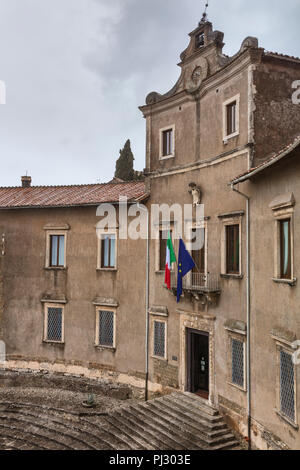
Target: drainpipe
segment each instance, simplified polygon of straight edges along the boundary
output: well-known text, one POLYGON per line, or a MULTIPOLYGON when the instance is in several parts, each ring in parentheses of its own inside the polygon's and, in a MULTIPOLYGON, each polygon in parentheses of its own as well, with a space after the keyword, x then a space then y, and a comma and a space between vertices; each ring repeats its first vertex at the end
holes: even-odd
POLYGON ((146 284, 145 288, 146 296, 145 300, 146 316, 146 323, 145 344, 145 401, 148 401, 148 393, 149 371, 149 276, 150 254, 150 242, 149 225, 150 227, 149 220, 149 212, 148 208, 143 207, 138 204, 138 210, 146 211, 147 215, 147 224, 146 229, 147 233, 146 254, 146 284))
POLYGON ((247 283, 247 344, 247 416, 248 438, 248 449, 251 450, 251 366, 250 368, 251 362, 250 358, 251 350, 250 340, 251 336, 250 333, 251 309, 250 286, 250 197, 235 188, 234 184, 231 184, 231 189, 239 194, 246 199, 246 235, 247 267, 246 271, 247 271, 246 279, 247 283))

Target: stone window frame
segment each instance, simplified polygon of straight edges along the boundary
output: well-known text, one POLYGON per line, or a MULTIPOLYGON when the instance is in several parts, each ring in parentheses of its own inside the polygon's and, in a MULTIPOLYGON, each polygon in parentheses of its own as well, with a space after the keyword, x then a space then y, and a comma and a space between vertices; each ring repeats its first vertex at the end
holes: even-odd
POLYGON ((239 135, 240 133, 240 93, 223 102, 223 140, 224 144, 225 144, 231 139, 239 135), (234 102, 236 102, 236 131, 228 136, 227 132, 227 107, 234 102))
POLYGON ((103 306, 99 305, 95 306, 95 347, 100 350, 105 350, 115 352, 117 347, 117 308, 115 307, 103 306), (111 346, 101 345, 99 342, 99 329, 100 317, 99 312, 109 312, 113 313, 114 323, 113 341, 113 345, 111 346))
POLYGON ((67 267, 67 249, 68 235, 69 227, 65 226, 66 227, 49 227, 45 226, 44 229, 46 233, 46 251, 45 264, 45 268, 49 270, 65 270, 67 267), (64 266, 51 266, 50 258, 51 250, 51 237, 54 236, 64 236, 64 266))
POLYGON ((297 430, 299 429, 298 411, 297 404, 297 369, 294 363, 294 389, 295 411, 295 421, 290 420, 286 415, 281 412, 280 385, 280 355, 281 351, 282 351, 293 356, 295 352, 295 349, 290 341, 287 340, 278 336, 274 336, 271 331, 271 338, 275 341, 276 353, 276 405, 274 410, 277 415, 281 419, 287 423, 293 428, 297 430))
POLYGON ((294 240, 294 209, 292 205, 287 207, 277 209, 273 207, 273 216, 275 220, 274 227, 274 270, 272 279, 275 283, 286 284, 293 286, 297 283, 297 279, 295 276, 295 266, 294 261, 295 257, 294 240), (290 219, 291 252, 291 279, 281 279, 281 254, 280 233, 281 221, 290 219))
POLYGON ((51 344, 64 345, 65 343, 65 304, 64 302, 58 303, 60 302, 53 303, 55 302, 47 302, 45 303, 44 304, 44 319, 43 338, 43 342, 46 343, 51 344), (50 308, 54 308, 61 309, 62 311, 62 340, 60 341, 49 340, 47 337, 48 335, 48 311, 50 308))
POLYGON ((111 228, 107 229, 97 229, 97 271, 106 272, 114 272, 118 271, 118 243, 119 245, 118 229, 116 228, 111 228), (115 235, 115 266, 116 267, 112 268, 107 267, 107 268, 102 267, 102 236, 104 235, 115 235))
POLYGON ((237 389, 243 392, 247 392, 247 339, 246 332, 229 328, 230 327, 224 327, 227 332, 227 372, 228 370, 227 381, 228 385, 237 389), (244 386, 242 387, 232 382, 232 342, 234 339, 243 343, 244 353, 243 362, 244 360, 244 386))
POLYGON ((176 148, 175 143, 176 145, 176 140, 175 136, 176 128, 175 124, 173 124, 159 129, 159 160, 167 160, 173 158, 175 158, 176 148), (163 133, 168 130, 172 130, 172 150, 173 150, 172 154, 165 156, 163 154, 163 133))
POLYGON ((152 346, 151 351, 152 351, 151 356, 152 359, 160 360, 166 362, 168 361, 168 322, 166 318, 162 318, 165 316, 161 315, 153 315, 153 317, 151 323, 151 342, 152 346), (160 356, 156 356, 154 353, 154 326, 155 322, 162 323, 166 324, 165 325, 165 353, 164 357, 160 356))
POLYGON ((244 214, 241 212, 236 214, 230 214, 223 216, 219 216, 222 222, 221 249, 221 277, 225 278, 238 279, 243 279, 243 268, 242 257, 243 253, 242 238, 242 222, 244 214), (226 227, 233 225, 239 225, 239 274, 227 274, 227 232, 226 227))

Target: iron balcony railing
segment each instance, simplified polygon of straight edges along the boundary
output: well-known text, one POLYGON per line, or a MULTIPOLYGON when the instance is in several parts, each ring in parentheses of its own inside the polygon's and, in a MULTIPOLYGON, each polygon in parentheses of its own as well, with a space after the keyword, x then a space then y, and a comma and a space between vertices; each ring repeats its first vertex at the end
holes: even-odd
MULTIPOLYGON (((200 273, 188 273, 183 279, 183 289, 187 290, 191 290, 203 292, 216 292, 220 291, 219 275, 214 273, 208 273, 204 274, 200 273)), ((175 289, 177 288, 177 273, 173 272, 171 274, 171 287, 175 289)))

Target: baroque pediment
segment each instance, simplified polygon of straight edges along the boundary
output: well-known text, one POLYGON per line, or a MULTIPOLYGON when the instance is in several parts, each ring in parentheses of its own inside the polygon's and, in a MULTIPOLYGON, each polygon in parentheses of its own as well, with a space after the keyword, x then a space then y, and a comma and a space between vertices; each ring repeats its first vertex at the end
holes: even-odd
POLYGON ((178 65, 181 69, 181 73, 177 82, 171 90, 164 94, 153 92, 149 93, 146 99, 146 105, 153 105, 178 94, 182 92, 193 93, 197 92, 200 88, 204 81, 224 67, 247 49, 258 47, 258 42, 256 38, 249 37, 244 40, 239 51, 233 57, 229 57, 223 54, 224 40, 224 34, 219 31, 214 31, 211 23, 202 19, 197 28, 190 33, 190 41, 188 46, 182 53, 180 57, 181 61, 178 65))

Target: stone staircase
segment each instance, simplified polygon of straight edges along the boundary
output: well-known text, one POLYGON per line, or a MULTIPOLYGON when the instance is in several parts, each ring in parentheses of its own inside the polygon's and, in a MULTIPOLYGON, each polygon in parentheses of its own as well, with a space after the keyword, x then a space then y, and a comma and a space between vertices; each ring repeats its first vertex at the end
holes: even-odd
POLYGON ((239 442, 230 431, 218 411, 207 404, 203 399, 188 393, 176 393, 143 403, 131 403, 115 410, 108 414, 98 413, 94 411, 83 413, 34 404, 0 402, 0 449, 39 450, 68 450, 72 449, 85 450, 213 450, 240 449, 239 442))

